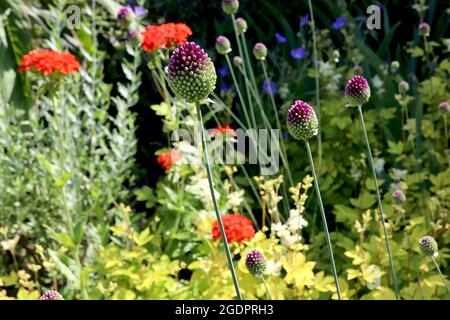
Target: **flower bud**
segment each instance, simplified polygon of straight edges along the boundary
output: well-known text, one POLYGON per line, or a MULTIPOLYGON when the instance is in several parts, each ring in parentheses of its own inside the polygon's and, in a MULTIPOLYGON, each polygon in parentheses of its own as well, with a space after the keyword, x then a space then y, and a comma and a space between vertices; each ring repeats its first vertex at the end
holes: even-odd
POLYGON ((127 7, 120 7, 120 8, 117 15, 118 20, 120 20, 122 21, 126 19, 130 13, 130 9, 127 7))
POLYGON ((296 139, 301 140, 305 140, 310 138, 318 134, 318 122, 316 114, 313 108, 307 103, 300 100, 296 100, 288 110, 287 121, 287 127, 290 134, 296 139))
POLYGON ((407 82, 403 80, 401 82, 400 80, 398 87, 398 91, 402 94, 404 94, 408 92, 409 90, 409 86, 408 82, 407 82))
POLYGON ((355 65, 353 68, 353 72, 358 75, 361 75, 363 73, 363 69, 361 65, 355 65))
POLYGON ((256 59, 262 61, 266 59, 267 54, 267 50, 266 46, 262 43, 256 43, 253 50, 253 53, 256 59))
POLYGON ((438 254, 438 246, 436 241, 433 237, 429 236, 423 236, 419 241, 419 245, 422 252, 425 256, 430 257, 437 256, 438 254))
POLYGON ((371 91, 369 85, 367 81, 363 76, 357 75, 350 79, 347 83, 345 90, 345 94, 350 104, 354 106, 360 106, 368 102, 370 98, 371 91))
POLYGON ((445 101, 441 102, 438 106, 438 108, 441 113, 445 113, 449 112, 449 105, 447 101, 445 101))
POLYGON ((63 296, 58 292, 54 290, 50 290, 48 291, 44 292, 40 299, 41 300, 64 300, 63 296))
POLYGON ((261 277, 264 273, 266 269, 266 259, 262 252, 258 250, 255 249, 250 251, 247 255, 245 263, 248 270, 251 274, 257 277, 261 277))
POLYGON ((402 190, 397 190, 393 192, 392 197, 393 201, 396 203, 402 203, 406 201, 406 197, 402 190))
POLYGON ((429 37, 430 33, 430 25, 428 23, 424 22, 421 22, 419 26, 419 32, 420 36, 425 37, 429 37))
POLYGON ((248 27, 247 24, 246 20, 245 20, 242 18, 238 18, 235 20, 237 31, 240 34, 242 34, 246 32, 248 27))
POLYGON ((243 64, 243 60, 240 56, 236 56, 233 58, 233 62, 235 66, 239 66, 243 64))
POLYGON ((239 7, 239 1, 237 0, 222 0, 222 9, 226 14, 231 15, 236 13, 239 7))
POLYGON ((170 59, 168 67, 168 79, 169 85, 177 97, 184 98, 187 102, 197 102, 208 97, 208 96, 214 89, 217 78, 214 65, 206 52, 200 46, 193 42, 186 42, 175 49, 170 59))
POLYGON ((222 55, 225 55, 232 51, 230 42, 228 38, 224 36, 218 36, 216 40, 216 42, 215 46, 218 53, 222 55))
POLYGON ((400 63, 397 61, 392 61, 390 65, 391 72, 396 73, 400 66, 400 63))

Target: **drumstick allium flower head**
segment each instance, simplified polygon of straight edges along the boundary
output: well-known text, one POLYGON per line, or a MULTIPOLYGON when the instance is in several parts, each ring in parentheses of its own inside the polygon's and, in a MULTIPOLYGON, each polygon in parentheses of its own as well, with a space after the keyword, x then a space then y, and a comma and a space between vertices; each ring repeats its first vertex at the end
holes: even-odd
POLYGON ((246 257, 245 263, 248 270, 251 274, 257 277, 261 277, 264 273, 266 269, 267 261, 266 263, 266 258, 263 254, 263 253, 258 250, 254 249, 249 252, 246 257))
POLYGON ((44 292, 40 299, 41 300, 64 300, 63 296, 58 292, 54 290, 51 290, 44 292))
POLYGON ((193 42, 186 42, 175 49, 170 59, 168 69, 168 82, 175 95, 186 100, 188 102, 197 102, 208 97, 208 96, 215 88, 217 77, 214 65, 206 52, 197 44, 193 42))
POLYGON ((441 102, 438 106, 438 108, 441 113, 445 113, 449 112, 449 103, 446 101, 441 102))
POLYGON ((222 55, 225 55, 232 51, 230 42, 228 38, 224 36, 218 36, 216 40, 216 42, 215 47, 217 52, 222 55))
POLYGON ((430 257, 437 256, 438 254, 438 246, 436 241, 433 237, 429 236, 423 236, 419 241, 419 245, 422 252, 425 256, 430 257))
POLYGON ((267 48, 264 44, 259 42, 260 43, 256 43, 253 50, 253 53, 256 59, 261 61, 266 59, 267 53, 267 48))
POLYGON ((238 18, 235 20, 236 24, 236 28, 238 33, 240 34, 244 34, 247 30, 248 26, 246 20, 242 18, 238 18))
POLYGON ((316 114, 313 108, 307 103, 300 100, 296 100, 288 110, 287 119, 287 126, 288 130, 292 136, 296 139, 301 140, 305 140, 317 135, 319 126, 316 114))
POLYGON ((351 105, 356 106, 362 105, 368 102, 371 94, 370 87, 367 81, 363 76, 357 75, 350 79, 347 83, 345 89, 345 94, 348 100, 351 105))

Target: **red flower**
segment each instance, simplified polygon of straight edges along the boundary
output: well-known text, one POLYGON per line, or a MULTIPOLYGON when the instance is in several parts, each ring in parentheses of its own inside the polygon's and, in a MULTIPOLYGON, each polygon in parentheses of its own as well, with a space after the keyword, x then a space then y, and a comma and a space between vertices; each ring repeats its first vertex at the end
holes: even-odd
POLYGON ((67 52, 60 52, 52 50, 32 50, 23 57, 18 70, 20 72, 29 70, 36 71, 42 73, 46 75, 52 74, 58 72, 65 75, 72 73, 76 73, 80 69, 80 64, 77 60, 75 56, 67 52))
POLYGON ((192 35, 192 31, 186 24, 182 23, 167 23, 160 25, 153 25, 147 26, 146 30, 142 34, 143 36, 142 45, 145 51, 152 52, 160 48, 169 48, 174 45, 179 45, 186 42, 189 36, 192 35))
POLYGON ((228 134, 232 136, 232 137, 236 137, 237 135, 235 131, 231 128, 229 124, 228 124, 224 127, 223 127, 220 125, 217 126, 210 134, 211 137, 215 137, 218 133, 224 134, 228 134))
MULTIPOLYGON (((255 230, 252 221, 248 218, 242 215, 238 214, 230 214, 222 217, 222 218, 227 239, 230 243, 235 242, 239 243, 247 240, 251 240, 255 235, 255 230)), ((221 239, 221 234, 219 226, 217 220, 213 222, 212 232, 213 240, 221 239)))
POLYGON ((158 164, 162 167, 164 171, 168 170, 170 167, 180 159, 180 154, 179 150, 173 149, 172 149, 168 151, 159 155, 158 154, 157 160, 158 164))

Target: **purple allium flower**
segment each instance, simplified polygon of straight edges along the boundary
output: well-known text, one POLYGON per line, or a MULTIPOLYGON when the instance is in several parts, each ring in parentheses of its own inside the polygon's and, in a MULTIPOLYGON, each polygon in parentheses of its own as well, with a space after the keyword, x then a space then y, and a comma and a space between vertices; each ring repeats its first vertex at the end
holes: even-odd
POLYGON ((269 94, 274 94, 277 92, 277 88, 276 83, 271 80, 268 81, 270 81, 269 83, 265 80, 264 80, 262 89, 264 93, 271 95, 269 94))
POLYGON ((419 26, 419 34, 423 37, 428 37, 430 34, 430 25, 428 23, 424 22, 421 22, 419 26))
POLYGON ((339 17, 334 21, 332 25, 333 29, 338 30, 344 27, 347 21, 347 18, 343 16, 339 17))
POLYGON ((313 108, 307 103, 300 100, 296 100, 291 106, 288 111, 287 118, 287 127, 289 132, 295 139, 300 140, 305 140, 310 138, 318 134, 318 122, 316 114, 313 108))
POLYGON ((277 41, 277 42, 281 43, 285 43, 287 40, 284 36, 277 32, 276 34, 275 32, 275 37, 277 41))
POLYGON ((403 80, 401 82, 400 80, 398 87, 398 91, 403 94, 408 92, 410 87, 409 86, 408 82, 407 82, 403 80))
POLYGON ((393 192, 392 197, 393 201, 397 203, 402 203, 406 201, 406 197, 403 191, 399 190, 397 190, 393 192))
POLYGON ((419 245, 422 252, 425 256, 430 257, 437 256, 438 254, 438 245, 436 241, 433 237, 429 236, 423 236, 419 241, 419 245))
POLYGON ((247 268, 249 272, 253 275, 257 277, 261 277, 264 273, 266 269, 266 258, 260 250, 253 249, 247 254, 245 262, 247 268))
POLYGON ((363 76, 357 75, 350 79, 347 83, 345 90, 345 94, 350 104, 354 106, 359 106, 364 104, 369 101, 371 92, 370 91, 370 87, 367 81, 363 76))
POLYGON ((214 65, 208 55, 199 45, 194 42, 186 42, 175 49, 170 59, 168 67, 168 81, 171 88, 175 95, 186 100, 188 102, 197 102, 208 97, 209 94, 214 90, 217 78, 214 65))
POLYGON ((125 20, 131 11, 130 8, 126 7, 120 7, 119 12, 118 10, 117 18, 120 20, 125 20))
POLYGON ((441 102, 438 106, 439 111, 443 113, 445 113, 449 112, 449 103, 446 101, 442 101, 444 102, 441 102))
POLYGON ((240 34, 242 34, 246 32, 248 27, 246 20, 242 18, 238 18, 235 20, 237 32, 240 34))
POLYGON ((63 296, 58 292, 54 290, 51 290, 44 292, 41 297, 40 300, 64 300, 63 296))
POLYGON ((216 42, 215 46, 218 53, 222 55, 225 55, 232 51, 230 42, 228 38, 224 36, 218 36, 216 40, 216 42))
POLYGON ((222 9, 226 14, 231 15, 236 13, 239 7, 239 1, 237 0, 222 0, 221 6, 222 4, 222 9))
POLYGON ((265 60, 267 55, 267 48, 264 44, 259 42, 260 43, 256 43, 254 47, 253 52, 254 55, 257 60, 265 60))
POLYGON ((228 65, 221 64, 223 65, 221 65, 217 68, 217 72, 219 76, 219 77, 223 78, 229 75, 229 70, 227 66, 228 65))
POLYGON ((304 15, 300 21, 300 28, 303 28, 307 23, 308 25, 309 19, 309 14, 305 14, 307 15, 304 15))
POLYGON ((305 57, 306 53, 306 49, 304 48, 294 48, 296 49, 292 49, 290 53, 292 58, 299 60, 303 59, 305 57))

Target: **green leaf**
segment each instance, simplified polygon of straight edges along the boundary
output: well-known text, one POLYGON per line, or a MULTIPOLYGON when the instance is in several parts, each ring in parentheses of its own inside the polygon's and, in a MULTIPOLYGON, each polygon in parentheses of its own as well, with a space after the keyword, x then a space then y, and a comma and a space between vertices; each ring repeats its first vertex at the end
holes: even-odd
POLYGON ((397 142, 397 143, 390 141, 388 141, 388 149, 387 151, 391 154, 400 155, 402 154, 404 150, 404 146, 402 141, 397 142))
POLYGON ((362 191, 358 198, 352 198, 350 199, 350 203, 357 208, 364 210, 365 210, 373 206, 376 202, 376 197, 366 191, 362 191))

